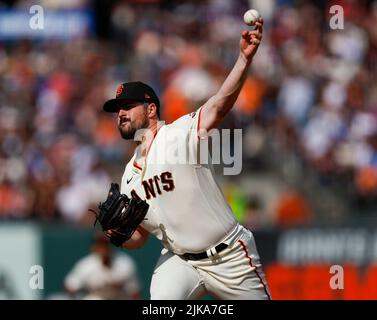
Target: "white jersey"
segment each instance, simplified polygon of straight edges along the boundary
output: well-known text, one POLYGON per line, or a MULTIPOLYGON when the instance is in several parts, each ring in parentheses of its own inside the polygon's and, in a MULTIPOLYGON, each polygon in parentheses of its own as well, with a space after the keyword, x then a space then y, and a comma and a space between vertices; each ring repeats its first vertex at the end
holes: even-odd
POLYGON ((71 272, 66 277, 64 281, 66 287, 73 291, 86 290, 90 296, 100 299, 110 299, 129 298, 133 294, 139 291, 139 284, 136 272, 136 267, 132 259, 125 255, 117 255, 112 258, 112 263, 110 267, 106 267, 102 262, 100 257, 97 254, 91 253, 77 262, 71 272), (123 288, 115 290, 111 285, 123 283, 123 288))
POLYGON ((185 152, 188 159, 196 159, 199 148, 198 132, 200 121, 200 110, 184 116, 171 123, 160 128, 153 139, 143 163, 136 163, 138 155, 138 149, 126 166, 121 185, 121 192, 130 197, 138 197, 147 201, 150 206, 146 218, 142 224, 145 229, 162 241, 164 247, 178 254, 188 252, 193 253, 205 251, 225 239, 238 225, 237 221, 214 178, 214 172, 211 165, 201 165, 194 161, 189 161, 178 163, 172 159, 172 151, 185 152))

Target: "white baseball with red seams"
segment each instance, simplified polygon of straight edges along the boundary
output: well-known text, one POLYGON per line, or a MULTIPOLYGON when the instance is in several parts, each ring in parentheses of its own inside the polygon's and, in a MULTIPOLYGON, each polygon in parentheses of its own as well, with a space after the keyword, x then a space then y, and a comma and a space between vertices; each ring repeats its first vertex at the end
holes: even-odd
POLYGON ((164 150, 183 149, 195 158, 199 150, 200 140, 198 136, 201 108, 194 112, 184 116, 170 124, 164 125, 157 131, 146 155, 136 150, 135 154, 126 166, 121 185, 121 193, 146 200, 150 207, 142 227, 158 238, 164 246, 154 271, 150 288, 151 299, 196 299, 208 292, 222 299, 270 299, 270 294, 261 267, 259 256, 252 233, 239 224, 215 180, 212 165, 185 163, 171 163, 167 161, 161 161, 161 154, 164 150), (208 257, 200 260, 183 259, 181 255, 185 253, 200 253, 207 252, 208 257), (214 248, 222 242, 228 246, 218 254, 214 248), (172 139, 178 130, 182 131, 182 138, 172 139))
POLYGON ((254 9, 249 9, 251 10, 246 11, 243 18, 246 25, 253 26, 255 23, 261 16, 258 11, 254 9))

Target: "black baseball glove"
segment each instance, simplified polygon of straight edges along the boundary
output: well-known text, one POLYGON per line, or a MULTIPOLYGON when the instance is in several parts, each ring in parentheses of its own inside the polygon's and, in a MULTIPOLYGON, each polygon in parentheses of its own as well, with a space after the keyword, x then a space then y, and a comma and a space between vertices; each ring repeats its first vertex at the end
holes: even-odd
POLYGON ((145 200, 129 198, 125 194, 121 194, 117 183, 112 183, 109 192, 108 196, 105 202, 99 204, 98 208, 99 212, 92 210, 96 215, 95 225, 98 220, 102 228, 102 230, 109 238, 111 243, 117 246, 121 246, 123 242, 129 240, 139 225, 144 219, 147 213, 149 206, 145 200), (111 230, 111 236, 106 232, 106 231, 111 230))

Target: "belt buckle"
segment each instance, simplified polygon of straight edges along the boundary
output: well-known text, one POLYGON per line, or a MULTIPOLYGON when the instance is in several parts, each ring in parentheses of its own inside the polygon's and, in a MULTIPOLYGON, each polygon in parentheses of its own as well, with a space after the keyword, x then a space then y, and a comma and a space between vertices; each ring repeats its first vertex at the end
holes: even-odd
POLYGON ((220 243, 220 244, 207 250, 206 253, 209 259, 210 258, 219 256, 219 253, 223 251, 224 249, 228 247, 228 245, 224 243, 220 243))
POLYGON ((216 256, 217 254, 218 256, 218 253, 216 249, 216 247, 213 247, 211 248, 207 250, 206 249, 206 254, 208 258, 211 258, 216 256))
POLYGON ((207 258, 211 259, 214 258, 218 257, 219 253, 229 246, 228 245, 224 243, 220 243, 220 244, 209 249, 203 252, 195 254, 191 253, 186 253, 182 255, 183 258, 187 260, 201 260, 207 258), (197 257, 202 255, 207 257, 201 257, 199 258, 197 257), (220 249, 219 251, 217 250, 220 249))

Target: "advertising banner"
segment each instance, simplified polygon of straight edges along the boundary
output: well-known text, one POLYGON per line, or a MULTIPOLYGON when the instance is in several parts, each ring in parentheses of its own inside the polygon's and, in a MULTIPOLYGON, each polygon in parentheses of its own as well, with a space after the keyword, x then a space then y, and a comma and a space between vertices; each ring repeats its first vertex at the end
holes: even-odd
POLYGON ((365 228, 312 228, 310 229, 301 229, 265 231, 254 232, 266 276, 274 299, 377 299, 377 231, 365 228))

